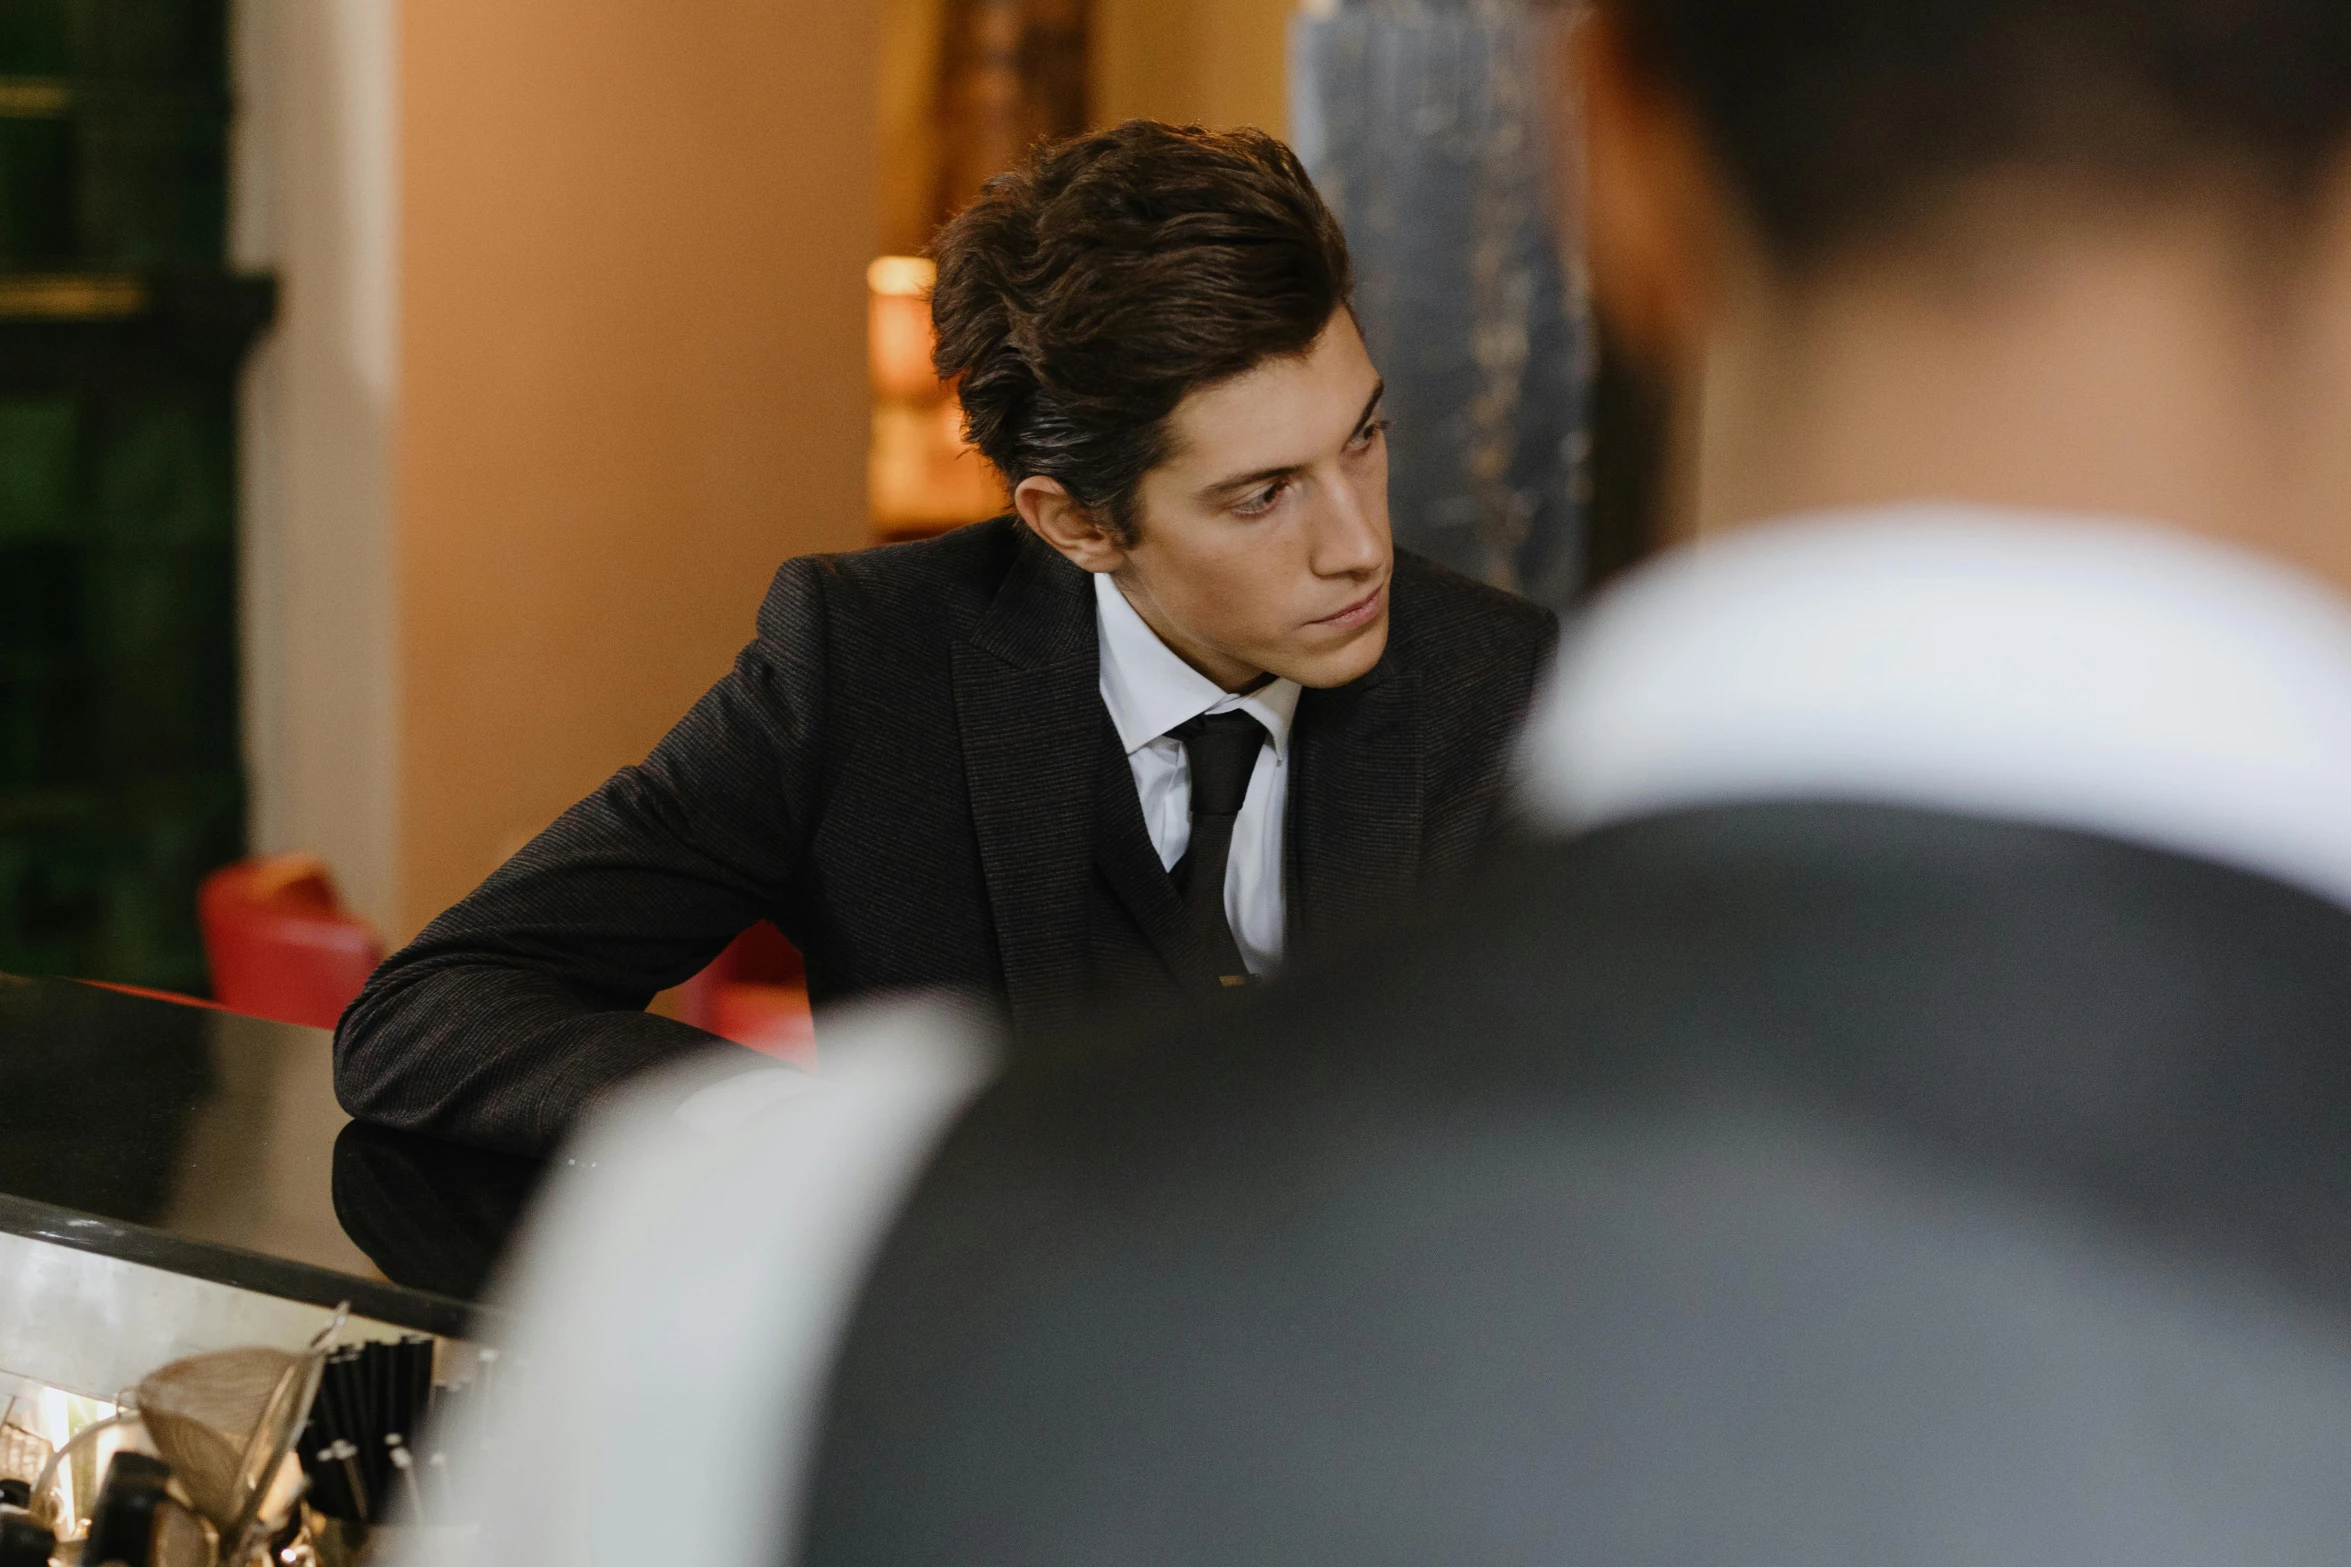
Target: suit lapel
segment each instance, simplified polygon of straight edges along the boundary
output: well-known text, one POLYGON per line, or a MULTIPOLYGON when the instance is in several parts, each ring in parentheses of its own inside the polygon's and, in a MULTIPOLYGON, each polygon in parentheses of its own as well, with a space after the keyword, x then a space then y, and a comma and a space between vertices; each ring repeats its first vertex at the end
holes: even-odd
POLYGON ((1401 914, 1409 905, 1419 872, 1424 804, 1423 728, 1415 680, 1384 658, 1368 676, 1346 687, 1304 692, 1293 729, 1294 774, 1291 789, 1289 942, 1293 959, 1327 950, 1367 924, 1401 914))
POLYGON ((1086 575, 1024 532, 1020 554, 986 616, 953 650, 953 671, 961 745, 974 822, 1012 1013, 1023 1027, 1056 1017, 1086 983, 1085 902, 1094 843, 1094 811, 1103 722, 1092 594, 1086 575))
MULTIPOLYGON (((1091 871, 1097 868, 1180 981, 1214 973, 1214 962, 1181 932, 1176 894, 1149 841, 1133 785, 1101 704, 1093 591, 1084 573, 1024 531, 1019 556, 988 612, 952 653, 958 723, 975 828, 1013 1016, 1024 1027, 1058 1016, 1087 983, 1086 903, 1091 871)), ((1305 692, 1294 724, 1288 846, 1291 956, 1325 950, 1367 922, 1408 908, 1419 870, 1423 810, 1422 723, 1415 680, 1385 658, 1368 676, 1344 688, 1305 692)))

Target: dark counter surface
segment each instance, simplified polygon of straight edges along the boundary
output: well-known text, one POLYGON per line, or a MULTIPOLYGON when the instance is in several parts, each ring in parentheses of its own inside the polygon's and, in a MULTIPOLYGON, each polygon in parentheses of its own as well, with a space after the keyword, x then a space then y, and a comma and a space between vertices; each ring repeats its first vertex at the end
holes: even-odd
POLYGON ((352 1123, 332 1095, 330 1038, 327 1032, 123 994, 73 982, 0 978, 0 1230, 318 1306, 348 1301, 360 1315, 429 1332, 460 1335, 540 1172, 535 1163, 352 1123))

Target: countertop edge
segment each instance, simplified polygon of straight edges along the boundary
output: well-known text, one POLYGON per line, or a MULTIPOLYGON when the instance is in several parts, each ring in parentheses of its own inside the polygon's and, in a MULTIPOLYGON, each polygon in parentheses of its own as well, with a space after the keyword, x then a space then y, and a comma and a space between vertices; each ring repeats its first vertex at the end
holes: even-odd
POLYGON ((0 1232, 156 1268, 183 1276, 328 1309, 348 1301, 355 1315, 448 1338, 473 1338, 498 1321, 501 1313, 443 1295, 268 1256, 223 1243, 199 1241, 33 1199, 0 1193, 0 1232))

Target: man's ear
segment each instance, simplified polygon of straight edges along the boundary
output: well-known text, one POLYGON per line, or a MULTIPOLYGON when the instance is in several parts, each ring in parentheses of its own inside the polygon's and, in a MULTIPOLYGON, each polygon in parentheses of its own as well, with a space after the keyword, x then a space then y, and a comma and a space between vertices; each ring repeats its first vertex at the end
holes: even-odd
POLYGON ((1585 141, 1584 235, 1595 301, 1620 343, 1654 372, 1687 367, 1702 351, 1730 227, 1723 190, 1699 126, 1685 104, 1641 67, 1621 24, 1604 5, 1585 14, 1569 29, 1565 44, 1585 141))
POLYGON ((1013 504, 1024 523, 1048 544, 1084 570, 1095 573, 1114 572, 1126 563, 1127 556, 1092 512, 1070 495, 1060 482, 1047 477, 1033 476, 1023 479, 1013 492, 1013 504))

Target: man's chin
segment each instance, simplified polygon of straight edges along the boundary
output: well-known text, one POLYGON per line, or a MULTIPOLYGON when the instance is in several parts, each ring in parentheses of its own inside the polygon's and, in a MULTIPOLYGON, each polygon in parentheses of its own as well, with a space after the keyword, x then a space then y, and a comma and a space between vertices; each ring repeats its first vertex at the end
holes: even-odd
POLYGON ((1384 654, 1389 630, 1389 616, 1384 610, 1378 617, 1342 639, 1322 645, 1283 650, 1281 666, 1268 665, 1269 672, 1310 689, 1328 689, 1346 685, 1368 674, 1384 654))

